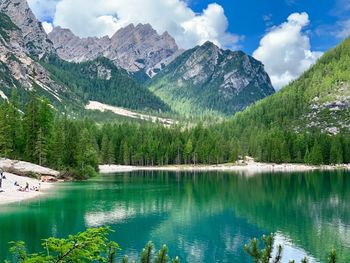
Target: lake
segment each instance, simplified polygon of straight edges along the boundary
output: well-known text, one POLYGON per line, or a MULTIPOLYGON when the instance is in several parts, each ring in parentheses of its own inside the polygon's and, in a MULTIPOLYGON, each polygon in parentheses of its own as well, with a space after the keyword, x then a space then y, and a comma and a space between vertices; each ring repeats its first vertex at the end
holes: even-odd
POLYGON ((333 172, 283 173, 248 174, 240 173, 214 173, 135 172, 101 176, 86 182, 58 184, 49 195, 33 200, 0 207, 0 263, 8 256, 9 240, 24 240, 31 251, 39 250, 42 239, 51 236, 63 237, 71 233, 82 231, 88 227, 107 225, 116 231, 110 236, 123 248, 121 255, 127 254, 136 259, 138 253, 149 240, 153 241, 158 249, 162 244, 168 244, 171 258, 178 255, 182 262, 200 263, 225 262, 252 262, 243 250, 244 245, 253 237, 260 237, 264 234, 275 233, 275 243, 284 245, 284 263, 293 258, 299 260, 306 255, 311 258, 310 262, 326 262, 327 254, 333 247, 337 249, 340 262, 350 262, 350 173, 339 171, 333 172))

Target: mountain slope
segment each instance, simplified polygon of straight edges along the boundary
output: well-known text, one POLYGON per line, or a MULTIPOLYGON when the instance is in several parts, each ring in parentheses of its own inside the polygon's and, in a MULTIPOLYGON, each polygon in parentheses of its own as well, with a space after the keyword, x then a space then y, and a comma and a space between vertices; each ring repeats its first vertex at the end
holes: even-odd
POLYGON ((236 115, 236 119, 244 122, 246 126, 258 126, 262 128, 269 128, 276 125, 283 128, 299 131, 312 128, 320 131, 324 133, 336 133, 342 130, 349 131, 350 125, 350 37, 338 46, 324 54, 315 65, 298 79, 274 95, 259 102, 242 113, 236 115))
POLYGON ((227 50, 223 51, 209 41, 202 46, 198 46, 185 52, 177 58, 155 77, 151 81, 148 86, 150 90, 171 106, 173 110, 181 114, 188 115, 199 115, 207 113, 211 111, 218 114, 224 114, 229 115, 241 110, 258 100, 274 93, 274 90, 262 64, 251 57, 246 55, 242 52, 234 52, 227 50))
POLYGON ((125 72, 119 69, 109 60, 105 58, 99 58, 95 60, 81 63, 72 63, 61 60, 55 56, 51 56, 46 60, 41 62, 44 67, 51 73, 51 77, 57 82, 68 87, 81 98, 81 102, 85 104, 90 100, 93 100, 116 106, 139 110, 157 111, 170 111, 169 107, 162 102, 159 98, 154 95, 148 90, 142 87, 138 84, 125 72))
MULTIPOLYGON (((41 66, 33 56, 29 54, 30 51, 34 51, 35 49, 28 49, 26 43, 26 39, 23 32, 20 27, 13 22, 7 14, 0 12, 0 89, 4 99, 12 94, 12 89, 16 88, 22 104, 25 104, 28 93, 34 85, 38 90, 40 94, 50 98, 53 104, 62 104, 64 100, 74 101, 77 97, 66 87, 55 82, 50 77, 50 73, 41 66)), ((33 20, 34 30, 36 29, 37 20, 33 20)), ((39 46, 37 50, 45 50, 45 48, 39 46)), ((38 53, 41 57, 44 53, 38 53)), ((39 31, 38 35, 42 35, 39 31)))
POLYGON ((350 37, 338 46, 324 54, 315 65, 298 79, 277 93, 259 102, 240 113, 237 113, 231 122, 227 124, 225 128, 230 135, 238 140, 240 144, 241 151, 263 161, 294 162, 307 162, 315 164, 326 163, 341 163, 350 161, 350 142, 349 138, 350 126, 350 37))
POLYGON ((5 99, 10 97, 15 87, 22 106, 27 102, 29 93, 34 87, 39 95, 47 97, 54 108, 60 111, 69 111, 74 112, 83 111, 89 99, 117 106, 140 110, 160 111, 169 111, 168 107, 149 91, 138 84, 127 74, 122 70, 118 69, 113 63, 106 59, 100 59, 87 63, 76 64, 62 61, 58 59, 53 46, 43 29, 40 22, 34 16, 25 0, 18 0, 12 1, 2 0, 0 4, 0 56, 0 98, 5 99))
POLYGON ((43 28, 41 23, 37 20, 35 16, 29 7, 26 0, 0 0, 0 11, 4 13, 9 16, 13 23, 21 30, 22 34, 24 47, 27 53, 37 58, 42 58, 45 54, 56 53, 52 42, 48 38, 43 28))
POLYGON ((177 55, 180 51, 173 38, 166 32, 160 36, 149 24, 144 25, 140 24, 136 26, 132 24, 119 30, 110 38, 107 36, 100 38, 95 37, 83 38, 76 37, 69 29, 63 29, 57 26, 48 36, 54 44, 59 56, 66 61, 77 62, 82 62, 95 59, 102 56, 108 58, 113 61, 116 65, 137 76, 145 78, 148 76, 152 77, 156 74, 177 55))

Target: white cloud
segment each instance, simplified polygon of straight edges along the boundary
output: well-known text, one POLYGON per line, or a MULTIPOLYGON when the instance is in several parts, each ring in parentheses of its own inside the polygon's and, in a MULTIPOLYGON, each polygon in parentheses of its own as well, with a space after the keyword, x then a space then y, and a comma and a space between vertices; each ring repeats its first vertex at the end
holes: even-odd
POLYGON ((293 80, 297 78, 313 64, 323 53, 311 51, 310 40, 307 34, 302 31, 309 23, 309 17, 307 13, 293 13, 288 17, 287 21, 278 26, 272 27, 261 40, 259 48, 254 52, 253 56, 264 63, 265 69, 270 76, 273 84, 276 89, 279 89, 293 80))
POLYGON ((53 18, 55 12, 55 8, 59 0, 28 0, 28 3, 30 7, 33 11, 39 20, 44 21, 49 20, 53 18))
POLYGON ((30 0, 31 6, 39 17, 45 17, 54 9, 53 21, 53 25, 71 29, 77 35, 82 37, 112 35, 119 29, 130 24, 147 23, 151 24, 160 34, 167 31, 174 37, 179 45, 183 48, 190 48, 209 40, 222 47, 234 48, 240 39, 240 37, 228 32, 228 20, 224 13, 224 9, 218 4, 211 4, 200 13, 196 13, 188 6, 186 1, 180 0, 71 0, 30 0), (52 4, 57 2, 57 5, 52 4))
POLYGON ((41 23, 43 24, 42 25, 46 33, 49 34, 53 29, 53 25, 50 23, 45 21, 41 23))
POLYGON ((350 36, 350 19, 342 21, 341 20, 338 24, 340 28, 336 33, 336 37, 340 38, 342 39, 350 36))

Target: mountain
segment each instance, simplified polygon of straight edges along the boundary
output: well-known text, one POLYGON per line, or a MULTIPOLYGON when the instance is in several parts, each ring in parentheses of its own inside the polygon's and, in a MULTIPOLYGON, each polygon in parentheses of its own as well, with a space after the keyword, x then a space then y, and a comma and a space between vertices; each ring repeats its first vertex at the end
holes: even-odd
POLYGON ((9 11, 9 14, 16 18, 17 24, 13 22, 7 14, 0 12, 0 89, 2 98, 6 98, 10 96, 13 88, 16 88, 22 103, 25 103, 29 91, 35 86, 40 90, 40 94, 52 98, 53 102, 61 104, 64 97, 74 100, 76 96, 70 92, 68 88, 53 81, 50 77, 50 73, 38 63, 38 57, 44 56, 44 54, 53 52, 52 46, 50 47, 45 37, 32 42, 35 46, 29 44, 32 37, 30 31, 39 36, 45 36, 45 33, 37 20, 30 18, 33 17, 26 4, 26 1, 15 1, 11 2, 5 1, 1 1, 1 10, 9 11), (18 11, 29 16, 29 19, 19 18, 14 11, 14 7, 18 7, 18 11), (27 21, 22 30, 21 26, 23 21, 27 21), (27 22, 32 19, 31 23, 27 22), (34 27, 30 30, 31 25, 34 27))
POLYGON ((160 111, 166 111, 170 109, 160 99, 134 81, 125 71, 117 67, 107 59, 98 59, 85 63, 71 63, 60 60, 52 43, 48 38, 41 24, 35 17, 25 0, 17 0, 13 1, 1 0, 0 7, 0 98, 5 99, 10 97, 15 87, 22 105, 26 103, 30 91, 35 88, 38 94, 49 98, 50 102, 57 110, 82 111, 89 100, 97 100, 102 103, 107 103, 116 106, 140 110, 160 111))
POLYGON ((227 132, 241 143, 240 147, 244 153, 254 156, 259 160, 271 162, 306 162, 314 164, 327 163, 350 163, 350 141, 349 137, 350 127, 350 38, 348 38, 337 47, 327 52, 306 72, 299 78, 275 94, 256 103, 241 113, 237 113, 231 122, 226 125, 227 132))
POLYGON ((91 100, 115 106, 144 111, 161 112, 173 111, 187 116, 198 115, 206 115, 213 112, 217 115, 229 115, 246 107, 252 103, 273 93, 273 88, 262 64, 241 52, 224 51, 209 42, 185 52, 179 49, 174 40, 167 32, 160 35, 149 25, 130 25, 117 31, 112 37, 94 38, 77 38, 70 30, 57 28, 48 36, 30 9, 26 0, 0 0, 0 23, 0 96, 4 98, 9 97, 13 88, 17 88, 21 102, 25 104, 29 92, 34 86, 39 94, 48 97, 55 108, 67 111, 83 111, 86 104, 91 100))
POLYGON ((0 0, 0 11, 6 14, 17 27, 21 30, 23 41, 24 47, 28 54, 38 58, 42 58, 45 54, 56 53, 52 42, 48 38, 43 28, 41 23, 38 21, 25 0, 0 0))
POLYGON ((268 128, 274 125, 288 130, 300 132, 314 129, 323 133, 334 134, 344 131, 350 131, 350 38, 348 38, 337 47, 325 53, 312 68, 307 71, 297 80, 293 82, 274 95, 261 101, 250 107, 244 112, 237 115, 237 119, 244 120, 247 129, 253 126, 259 128, 268 128))
POLYGON ((77 62, 82 62, 95 59, 102 56, 108 58, 118 66, 124 69, 128 72, 134 74, 139 78, 143 79, 147 78, 147 75, 151 77, 155 75, 177 55, 181 53, 174 39, 166 32, 160 35, 148 24, 139 24, 135 26, 132 24, 119 30, 110 38, 107 36, 100 38, 95 37, 81 38, 77 37, 68 29, 64 29, 57 27, 49 34, 49 38, 53 42, 59 56, 66 61, 77 62))
POLYGON ((230 115, 245 108, 256 101, 274 93, 274 89, 262 63, 247 55, 240 51, 236 52, 228 50, 222 50, 210 42, 206 43, 189 50, 180 55, 156 76, 151 81, 148 85, 150 90, 171 106, 172 110, 181 114, 188 115, 200 115, 210 111, 219 114, 230 115))
POLYGON ((47 60, 40 62, 51 74, 53 80, 66 86, 80 98, 80 102, 85 105, 91 100, 100 102, 111 105, 138 110, 155 112, 162 111, 170 111, 169 107, 151 92, 134 81, 125 71, 118 68, 109 60, 105 58, 98 58, 94 60, 80 63, 73 63, 67 62, 55 56, 50 56, 47 60))

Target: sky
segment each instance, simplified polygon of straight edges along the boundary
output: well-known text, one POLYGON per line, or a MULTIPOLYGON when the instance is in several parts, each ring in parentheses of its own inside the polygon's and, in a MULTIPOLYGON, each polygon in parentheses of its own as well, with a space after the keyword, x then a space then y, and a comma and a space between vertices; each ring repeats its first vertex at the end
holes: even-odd
POLYGON ((131 23, 149 23, 161 34, 166 30, 173 36, 180 47, 187 49, 202 44, 208 40, 225 49, 241 50, 263 62, 275 88, 279 89, 298 77, 306 70, 327 50, 335 46, 350 34, 350 0, 97 0, 27 0, 36 15, 43 23, 45 29, 48 33, 54 25, 70 29, 77 35, 82 37, 112 35, 119 29, 131 23))

